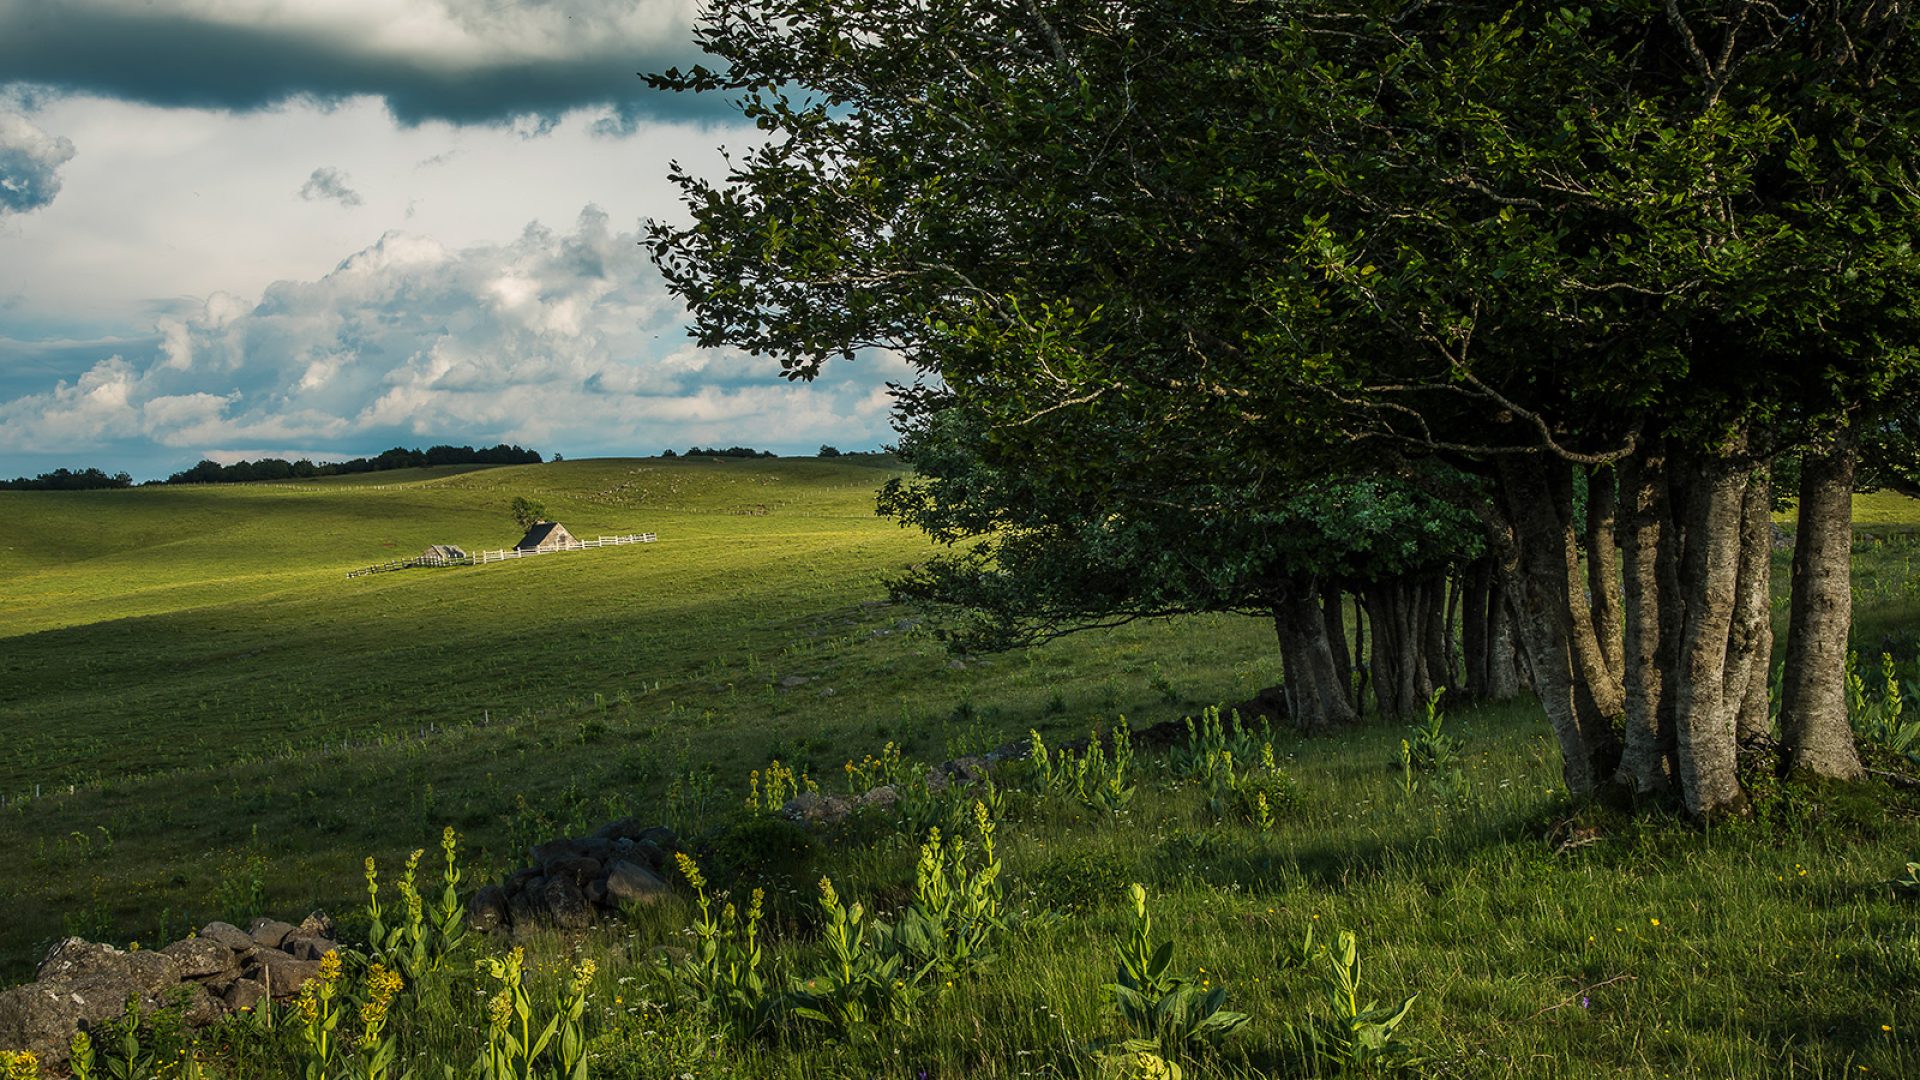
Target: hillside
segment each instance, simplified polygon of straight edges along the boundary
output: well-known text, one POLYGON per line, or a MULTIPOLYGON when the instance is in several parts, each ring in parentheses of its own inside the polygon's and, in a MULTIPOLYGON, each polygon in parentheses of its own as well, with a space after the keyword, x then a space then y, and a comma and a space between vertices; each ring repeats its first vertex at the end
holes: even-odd
POLYGON ((1027 730, 1079 730, 1094 713, 1160 720, 1218 697, 1246 696, 1276 679, 1267 626, 1239 617, 1187 621, 1200 635, 1142 624, 1025 655, 957 666, 909 613, 885 606, 882 578, 930 550, 925 540, 873 515, 872 496, 886 471, 858 462, 653 459, 394 472, 291 483, 0 495, 0 511, 16 524, 0 551, 0 719, 0 848, 33 854, 0 877, 14 901, 0 928, 0 972, 18 976, 61 931, 153 937, 156 921, 204 919, 221 908, 220 889, 251 891, 251 855, 270 856, 262 888, 274 906, 337 905, 355 892, 361 856, 402 849, 451 820, 492 864, 567 820, 598 821, 661 799, 674 778, 716 767, 729 779, 774 753, 829 769, 891 737, 930 756, 1027 730), (659 542, 467 568, 421 569, 347 580, 345 572, 445 542, 499 548, 519 538, 506 507, 516 494, 536 499, 578 535, 653 530, 659 542))

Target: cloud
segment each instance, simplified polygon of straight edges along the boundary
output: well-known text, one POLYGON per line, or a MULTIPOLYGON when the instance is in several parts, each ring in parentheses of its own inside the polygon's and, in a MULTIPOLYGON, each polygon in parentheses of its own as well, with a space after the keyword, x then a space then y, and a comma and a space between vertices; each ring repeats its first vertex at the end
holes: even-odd
POLYGON ((394 117, 409 125, 436 118, 461 123, 495 123, 527 116, 552 117, 583 106, 612 105, 617 115, 724 115, 724 103, 648 91, 637 74, 691 61, 697 0, 557 0, 532 5, 485 0, 348 0, 327 4, 291 4, 254 0, 14 0, 0 8, 0 68, 11 80, 168 106, 254 110, 301 98, 335 102, 366 93, 384 98, 394 117))
POLYGON ((0 404, 0 454, 67 453, 74 461, 100 449, 182 465, 209 451, 266 453, 289 445, 350 455, 400 443, 509 441, 577 455, 652 453, 663 447, 720 441, 799 451, 821 444, 875 445, 891 433, 884 381, 902 374, 896 357, 837 367, 815 384, 789 385, 770 362, 727 351, 695 349, 684 337, 685 312, 648 261, 637 231, 615 229, 605 213, 589 205, 566 231, 531 223, 510 243, 451 248, 427 236, 394 230, 314 280, 275 282, 255 302, 217 293, 188 316, 162 318, 147 356, 107 356, 74 378, 0 404))
POLYGON ((71 140, 45 132, 19 113, 0 110, 0 214, 29 212, 51 203, 60 190, 59 167, 74 157, 75 149, 71 140))
POLYGON ((349 186, 348 176, 333 167, 321 167, 315 169, 298 193, 304 200, 330 199, 335 200, 348 207, 359 206, 363 201, 360 195, 349 186))

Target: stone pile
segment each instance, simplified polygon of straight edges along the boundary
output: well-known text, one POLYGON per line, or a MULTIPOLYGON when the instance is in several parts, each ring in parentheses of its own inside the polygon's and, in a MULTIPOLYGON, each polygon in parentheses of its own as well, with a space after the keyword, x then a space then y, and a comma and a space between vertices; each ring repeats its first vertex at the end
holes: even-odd
POLYGON ((632 817, 607 824, 580 838, 562 838, 535 845, 529 850, 530 865, 510 874, 503 882, 482 887, 469 901, 469 927, 486 932, 543 924, 566 929, 583 928, 595 922, 601 914, 618 911, 623 904, 649 904, 671 893, 665 874, 679 840, 672 829, 662 825, 647 825, 632 817))
POLYGON ((38 967, 34 982, 0 992, 0 1048, 32 1050, 43 1064, 57 1069, 65 1064, 74 1032, 85 1029, 91 1032, 121 1016, 130 998, 144 1011, 174 1007, 189 1026, 204 1026, 234 1011, 250 1010, 265 998, 286 999, 297 995, 302 985, 317 974, 320 958, 335 947, 332 922, 317 912, 296 925, 267 918, 254 919, 246 930, 225 922, 211 922, 195 935, 155 950, 121 949, 72 936, 54 945, 38 967))

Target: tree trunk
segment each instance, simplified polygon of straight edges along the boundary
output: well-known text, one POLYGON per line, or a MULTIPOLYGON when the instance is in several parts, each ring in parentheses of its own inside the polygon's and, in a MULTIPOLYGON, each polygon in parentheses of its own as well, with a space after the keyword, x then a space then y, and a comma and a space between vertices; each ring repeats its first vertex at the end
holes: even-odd
POLYGON ((1461 631, 1465 692, 1468 698, 1475 701, 1490 700, 1490 674, 1489 635, 1491 610, 1492 576, 1491 558, 1483 557, 1467 566, 1461 573, 1461 631))
POLYGON ((1555 461, 1543 464, 1552 508, 1559 524, 1558 541, 1567 580, 1569 641, 1575 673, 1576 707, 1580 710, 1583 729, 1614 724, 1624 713, 1624 693, 1619 679, 1609 667, 1596 632, 1592 605, 1583 601, 1587 582, 1580 565, 1580 545, 1574 528, 1572 470, 1565 463, 1555 461))
POLYGON ((1736 587, 1734 622, 1727 661, 1730 701, 1734 702, 1736 738, 1742 744, 1763 740, 1771 736, 1770 704, 1768 695, 1773 639, 1771 622, 1772 488, 1770 469, 1757 470, 1749 480, 1742 512, 1739 578, 1736 587))
POLYGON ((1343 593, 1337 586, 1322 586, 1321 595, 1324 631, 1330 650, 1334 674, 1342 694, 1350 705, 1359 706, 1353 692, 1352 659, 1347 646, 1344 622, 1343 593))
MULTIPOLYGON (((1576 567, 1570 512, 1570 485, 1555 479, 1554 473, 1566 473, 1565 463, 1533 457, 1500 462, 1500 484, 1507 514, 1514 527, 1519 553, 1520 589, 1519 627, 1534 687, 1563 753, 1563 772, 1571 794, 1587 796, 1613 776, 1619 758, 1619 743, 1605 717, 1582 708, 1582 698, 1596 697, 1585 685, 1591 668, 1576 655, 1575 623, 1584 623, 1591 643, 1591 623, 1584 618, 1584 604, 1576 620, 1570 589, 1576 567)), ((1590 658, 1597 661, 1597 647, 1590 658)))
POLYGON ((1354 597, 1354 640, 1351 656, 1358 675, 1354 682, 1353 702, 1356 714, 1363 711, 1369 684, 1370 666, 1367 660, 1367 615, 1360 595, 1356 593, 1354 597))
POLYGON ((1523 691, 1522 661, 1517 633, 1517 617, 1519 598, 1517 564, 1502 560, 1496 560, 1489 599, 1488 624, 1488 692, 1491 699, 1497 701, 1512 700, 1523 691))
POLYGON ((1624 634, 1622 589, 1616 555, 1619 503, 1619 478, 1615 469, 1603 466, 1589 472, 1585 541, 1587 556, 1587 574, 1594 630, 1601 658, 1615 681, 1623 677, 1624 634))
POLYGON ((1690 474, 1685 503, 1686 538, 1681 565, 1681 592, 1685 607, 1676 666, 1670 689, 1674 699, 1677 772, 1685 807, 1697 819, 1708 820, 1743 811, 1747 802, 1736 773, 1735 713, 1744 696, 1744 682, 1739 686, 1740 698, 1730 695, 1728 659, 1732 647, 1735 601, 1741 561, 1743 515, 1750 465, 1720 457, 1687 462, 1690 474))
POLYGON ((1829 448, 1807 451, 1802 460, 1798 521, 1792 566, 1791 603, 1781 715, 1784 769, 1848 781, 1863 775, 1848 715, 1845 687, 1845 668, 1851 622, 1851 497, 1856 453, 1850 431, 1829 448))
POLYGON ((1664 578, 1671 576, 1673 534, 1669 527, 1670 511, 1665 459, 1661 454, 1651 453, 1625 462, 1620 478, 1625 511, 1621 530, 1623 561, 1623 678, 1625 713, 1624 747, 1617 779, 1640 797, 1658 796, 1671 790, 1675 735, 1664 703, 1668 673, 1673 669, 1672 636, 1662 634, 1661 592, 1664 578))
POLYGON ((1403 579, 1371 586, 1367 591, 1367 606, 1372 628, 1372 678, 1377 709, 1383 718, 1407 720, 1416 716, 1424 699, 1419 691, 1418 638, 1413 591, 1403 579))
POLYGON ((1305 577, 1289 577, 1274 604, 1274 621, 1281 648, 1285 682, 1293 717, 1303 730, 1314 731, 1353 723, 1356 714, 1337 680, 1323 612, 1313 580, 1305 577))

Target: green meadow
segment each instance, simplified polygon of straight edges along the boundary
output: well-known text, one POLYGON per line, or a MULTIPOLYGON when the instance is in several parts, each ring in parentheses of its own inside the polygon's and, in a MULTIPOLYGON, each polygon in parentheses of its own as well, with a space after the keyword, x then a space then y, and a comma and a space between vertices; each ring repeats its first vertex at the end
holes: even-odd
MULTIPOLYGON (((388 868, 453 825, 478 876, 518 867, 526 845, 635 813, 697 837, 714 892, 768 889, 766 981, 783 990, 822 970, 825 923, 813 890, 820 875, 890 919, 911 897, 919 838, 900 815, 867 814, 818 837, 743 811, 747 772, 778 758, 843 791, 842 764, 896 743, 910 760, 939 761, 1039 733, 1053 745, 1124 718, 1136 729, 1246 697, 1280 679, 1267 624, 1219 615, 1133 624, 994 658, 953 658, 912 611, 886 604, 883 579, 931 549, 871 511, 886 463, 643 459, 382 474, 296 483, 63 494, 1 493, 0 592, 0 977, 18 982, 57 936, 160 943, 214 918, 327 909, 355 928, 364 856, 388 868), (348 579, 345 572, 445 543, 498 549, 518 538, 506 508, 515 495, 537 500, 579 537, 651 530, 660 541, 469 568, 417 569, 348 579)), ((593 932, 524 937, 544 988, 582 956, 598 963, 584 1020, 594 1076, 1127 1076, 1101 1055, 1129 1033, 1105 990, 1132 922, 1126 886, 1145 885, 1158 939, 1175 941, 1173 969, 1250 1019, 1234 1037, 1181 1058, 1188 1077, 1333 1074, 1336 1064, 1304 1054, 1297 1032, 1331 1015, 1320 945, 1356 933, 1365 999, 1415 1000, 1394 1035, 1406 1073, 1441 1076, 1920 1076, 1920 906, 1888 884, 1920 851, 1920 797, 1878 782, 1850 791, 1755 783, 1756 815, 1706 831, 1658 813, 1626 816, 1568 803, 1553 743, 1534 707, 1464 708, 1445 721, 1459 751, 1449 769, 1402 770, 1400 727, 1379 724, 1313 741, 1274 732, 1270 819, 1227 806, 1180 755, 1141 750, 1124 808, 1093 811, 1015 766, 1004 770, 998 837, 1007 915, 984 964, 930 985, 905 1014, 849 1039, 799 1021, 744 1035, 684 1006, 653 958, 684 955, 695 907, 680 897, 593 932)), ((1870 681, 1885 648, 1918 680, 1920 511, 1884 494, 1861 499, 1855 630, 1870 681)), ((416 1065, 468 1064, 481 1038, 471 973, 447 992, 464 1014, 406 1029, 416 1065)), ((277 1043, 226 1032, 207 1045, 214 1076, 298 1076, 277 1043)))

